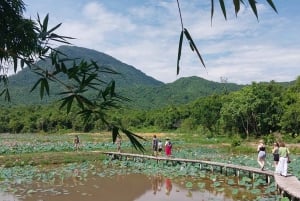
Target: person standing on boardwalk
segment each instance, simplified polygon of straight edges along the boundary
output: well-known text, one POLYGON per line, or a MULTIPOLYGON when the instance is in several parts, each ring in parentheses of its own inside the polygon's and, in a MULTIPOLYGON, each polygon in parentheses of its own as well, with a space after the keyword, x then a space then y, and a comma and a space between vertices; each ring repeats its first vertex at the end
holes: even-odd
POLYGON ((257 160, 261 170, 264 170, 265 165, 266 153, 266 148, 263 140, 260 140, 257 148, 258 154, 257 160))
POLYGON ((288 158, 290 153, 288 148, 286 147, 284 142, 282 142, 278 145, 280 145, 278 152, 279 152, 279 161, 276 169, 276 173, 280 174, 281 176, 285 176, 285 177, 287 176, 288 164, 288 158))
POLYGON ((157 156, 158 150, 158 140, 156 135, 154 135, 152 140, 152 144, 153 154, 155 156, 157 156))
POLYGON ((172 154, 172 144, 169 138, 167 138, 165 144, 165 152, 167 157, 170 157, 172 154))
POLYGON ((277 166, 278 165, 279 159, 279 144, 278 142, 274 142, 272 151, 274 163, 275 171, 277 166))
POLYGON ((74 142, 74 150, 77 151, 79 150, 79 146, 80 142, 79 137, 78 135, 75 135, 74 142))

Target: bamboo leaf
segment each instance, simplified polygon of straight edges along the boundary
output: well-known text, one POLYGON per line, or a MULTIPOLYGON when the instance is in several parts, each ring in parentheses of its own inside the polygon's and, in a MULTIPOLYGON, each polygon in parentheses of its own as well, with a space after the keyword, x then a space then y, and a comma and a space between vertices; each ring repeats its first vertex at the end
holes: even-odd
POLYGON ((252 9, 252 10, 254 13, 257 19, 258 19, 258 15, 256 6, 256 2, 257 4, 256 0, 248 0, 249 3, 252 9))
POLYGON ((226 11, 224 0, 219 0, 222 11, 224 16, 225 20, 227 20, 226 11))
POLYGON ((39 85, 42 80, 42 78, 40 78, 34 85, 30 91, 31 92, 39 85))
POLYGON ((59 108, 60 109, 61 109, 68 104, 67 111, 68 114, 69 112, 69 106, 73 104, 72 103, 74 98, 74 96, 70 96, 66 97, 60 100, 61 102, 62 100, 62 103, 59 108))
POLYGON ((62 25, 62 23, 60 23, 48 31, 47 32, 48 35, 54 31, 62 25))
POLYGON ((49 94, 49 87, 48 80, 46 79, 44 79, 45 85, 44 83, 46 91, 48 96, 49 96, 50 92, 49 94))
POLYGON ((43 24, 43 28, 42 30, 45 34, 47 31, 49 17, 49 14, 48 13, 44 19, 43 24))
POLYGON ((0 94, 1 97, 4 93, 5 95, 4 97, 5 101, 11 102, 9 101, 11 101, 10 94, 8 88, 7 88, 3 90, 0 94))
POLYGON ((72 100, 71 98, 70 100, 67 104, 67 113, 69 113, 71 109, 73 101, 73 96, 71 96, 72 100))
POLYGON ((180 69, 179 65, 180 61, 182 48, 183 36, 183 31, 181 31, 179 42, 178 52, 177 63, 177 76, 179 73, 179 69, 180 69))
POLYGON ((14 71, 15 74, 17 71, 18 61, 16 57, 13 57, 14 71))
POLYGON ((212 25, 212 21, 214 13, 214 0, 211 0, 211 27, 212 25))
POLYGON ((278 12, 272 0, 267 0, 267 1, 269 4, 273 9, 277 14, 278 12))
POLYGON ((6 88, 5 91, 5 100, 9 102, 11 101, 10 94, 8 88, 6 88))
POLYGON ((44 93, 44 88, 45 86, 44 79, 41 80, 40 93, 40 97, 42 100, 44 93))
POLYGON ((240 9, 240 0, 233 0, 234 5, 235 9, 235 15, 236 13, 236 17, 240 9))
POLYGON ((144 138, 133 133, 125 129, 121 129, 123 133, 127 134, 126 135, 129 139, 131 143, 134 147, 136 150, 140 150, 141 152, 145 152, 145 148, 144 147, 136 138, 142 139, 145 140, 144 138))
POLYGON ((193 47, 192 49, 193 51, 196 50, 196 52, 203 66, 205 67, 204 61, 201 56, 200 53, 197 48, 194 42, 187 29, 185 27, 184 29, 184 33, 186 37, 189 41, 191 47, 193 47))

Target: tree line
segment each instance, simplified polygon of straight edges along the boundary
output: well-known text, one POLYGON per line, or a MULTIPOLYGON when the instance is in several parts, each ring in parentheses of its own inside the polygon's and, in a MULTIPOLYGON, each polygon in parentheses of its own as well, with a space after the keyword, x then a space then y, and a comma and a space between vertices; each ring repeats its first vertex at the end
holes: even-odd
MULTIPOLYGON (((169 131, 192 132, 206 133, 211 135, 226 134, 230 135, 237 134, 243 138, 252 137, 260 137, 275 132, 296 136, 300 133, 300 77, 299 77, 291 86, 284 86, 272 81, 268 83, 256 83, 254 82, 238 91, 216 95, 202 97, 191 103, 177 106, 171 105, 164 108, 153 110, 132 109, 123 107, 123 108, 109 111, 107 118, 116 124, 134 131, 140 130, 147 131, 169 131)), ((111 129, 104 124, 97 117, 91 118, 87 121, 78 114, 75 106, 69 114, 64 110, 60 110, 58 102, 50 105, 18 106, 2 107, 0 114, 0 133, 38 133, 43 132, 47 133, 68 132, 97 132, 111 129)))

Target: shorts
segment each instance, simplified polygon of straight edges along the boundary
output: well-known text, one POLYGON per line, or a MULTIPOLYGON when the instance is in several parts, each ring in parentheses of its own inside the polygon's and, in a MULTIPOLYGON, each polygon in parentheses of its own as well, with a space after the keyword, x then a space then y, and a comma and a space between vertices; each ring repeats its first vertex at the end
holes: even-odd
POLYGON ((279 160, 279 154, 273 154, 274 161, 278 162, 279 160))
POLYGON ((258 156, 259 159, 265 159, 266 157, 266 152, 264 151, 259 151, 258 156))

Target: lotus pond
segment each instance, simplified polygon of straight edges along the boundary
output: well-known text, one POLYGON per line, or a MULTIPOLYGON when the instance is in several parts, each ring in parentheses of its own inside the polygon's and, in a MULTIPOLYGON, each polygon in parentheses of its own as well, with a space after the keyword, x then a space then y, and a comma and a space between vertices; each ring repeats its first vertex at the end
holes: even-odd
MULTIPOLYGON (((277 193, 274 183, 266 184, 264 177, 257 175, 253 181, 246 175, 235 176, 229 172, 228 176, 222 175, 217 171, 211 172, 210 167, 205 168, 189 164, 173 164, 164 162, 158 163, 150 160, 144 161, 132 161, 128 160, 122 161, 105 158, 96 152, 95 158, 78 162, 65 162, 57 164, 52 163, 40 164, 35 159, 39 157, 44 157, 48 160, 55 160, 47 155, 53 152, 65 156, 69 153, 76 155, 98 151, 115 151, 115 145, 111 143, 109 138, 98 139, 90 138, 83 143, 78 153, 73 151, 72 137, 64 135, 60 136, 43 136, 19 135, 18 141, 11 135, 1 135, 0 146, 1 158, 12 158, 17 161, 8 166, 2 165, 0 169, 0 200, 13 201, 59 201, 70 200, 74 201, 91 200, 105 200, 110 201, 119 200, 130 201, 167 200, 261 200, 283 200, 277 193)), ((256 154, 242 155, 229 154, 215 148, 187 146, 184 141, 174 141, 175 148, 173 154, 177 157, 209 160, 257 167, 256 154)), ((289 172, 299 177, 299 156, 293 155, 293 161, 289 166, 289 172)), ((124 142, 121 147, 128 152, 134 152, 129 142, 124 142)), ((269 153, 267 160, 267 168, 272 170, 272 158, 269 153)), ((145 147, 150 147, 150 142, 144 142, 145 147)))

